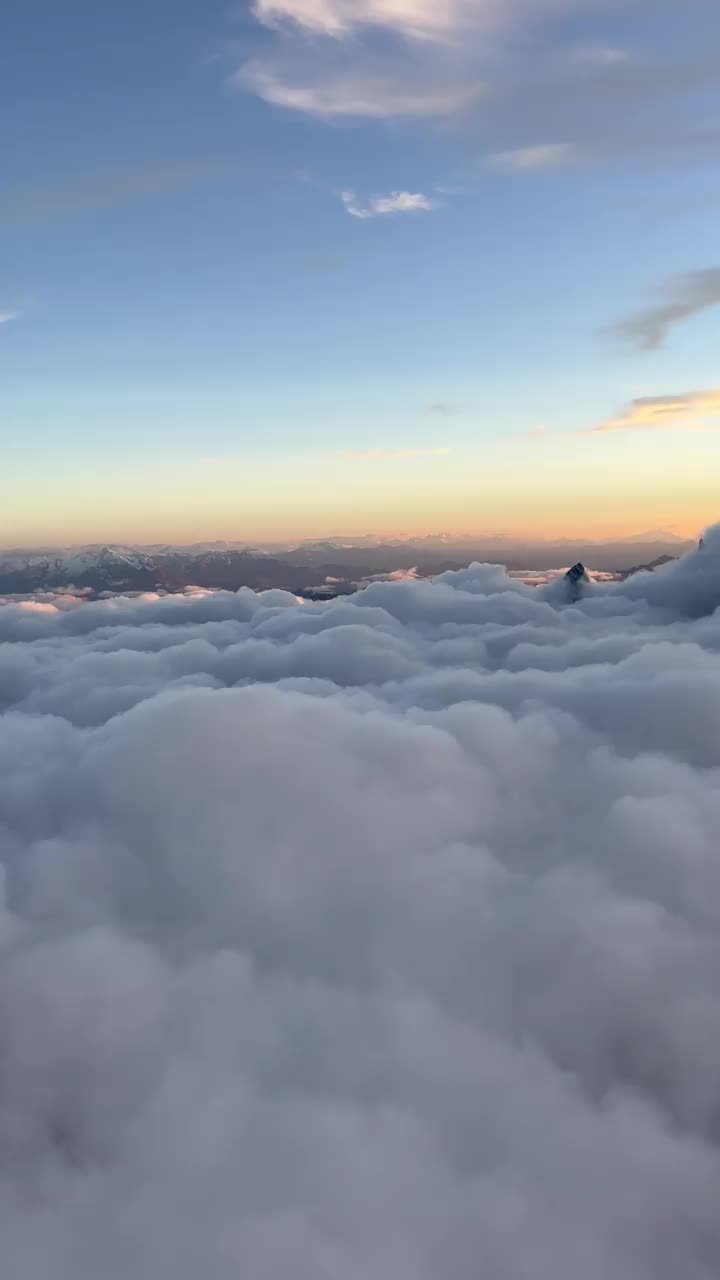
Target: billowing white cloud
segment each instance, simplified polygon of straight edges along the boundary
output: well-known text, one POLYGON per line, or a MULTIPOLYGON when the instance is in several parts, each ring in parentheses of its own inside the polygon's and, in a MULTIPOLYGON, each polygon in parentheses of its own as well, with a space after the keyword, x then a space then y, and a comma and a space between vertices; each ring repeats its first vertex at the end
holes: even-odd
POLYGON ((394 191, 387 195, 375 195, 365 204, 359 203, 355 191, 344 191, 340 193, 340 198, 349 215, 363 220, 382 215, 426 211, 431 211, 437 207, 437 202, 422 193, 412 193, 404 191, 394 191))
POLYGON ((220 594, 0 607, 0 1224, 6 1280, 185 1280, 271 1277, 490 1280, 710 1280, 719 1273, 720 1061, 720 529, 697 554, 622 584, 594 584, 572 605, 559 581, 533 590, 496 567, 479 565, 429 581, 376 582, 350 600, 301 606, 285 592, 220 594))

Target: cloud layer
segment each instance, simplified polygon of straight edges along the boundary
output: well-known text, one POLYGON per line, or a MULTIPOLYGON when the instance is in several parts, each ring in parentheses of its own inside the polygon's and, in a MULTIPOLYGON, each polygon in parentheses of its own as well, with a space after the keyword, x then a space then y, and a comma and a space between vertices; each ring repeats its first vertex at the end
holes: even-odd
POLYGON ((720 1268, 718 1206, 720 1093, 720 529, 692 556, 657 573, 593 587, 573 606, 559 581, 534 590, 492 566, 473 566, 435 581, 376 582, 351 600, 303 606, 281 591, 81 602, 66 597, 0 607, 0 1022, 0 1227, 7 1280, 258 1279, 291 1274, 301 1280, 464 1280, 481 1275, 497 1280, 714 1280, 720 1268))

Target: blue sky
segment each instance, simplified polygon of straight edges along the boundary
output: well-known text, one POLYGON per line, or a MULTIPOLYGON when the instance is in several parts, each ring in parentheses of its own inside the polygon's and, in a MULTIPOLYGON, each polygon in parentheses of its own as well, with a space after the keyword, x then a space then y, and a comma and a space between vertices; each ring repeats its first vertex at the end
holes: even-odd
POLYGON ((549 528, 555 520, 621 529, 646 520, 685 528, 710 520, 720 472, 716 439, 720 278, 718 271, 720 10, 708 0, 503 0, 257 0, 256 5, 189 1, 59 6, 40 0, 3 18, 0 324, 0 424, 10 500, 0 517, 0 540, 93 539, 321 532, 341 520, 349 530, 449 525, 549 528))

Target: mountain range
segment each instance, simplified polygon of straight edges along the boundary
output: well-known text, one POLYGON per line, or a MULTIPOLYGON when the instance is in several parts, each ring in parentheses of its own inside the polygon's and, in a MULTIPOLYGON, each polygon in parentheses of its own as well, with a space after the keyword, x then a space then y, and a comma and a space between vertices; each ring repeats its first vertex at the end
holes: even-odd
POLYGON ((408 573, 421 577, 461 568, 475 560, 505 564, 510 571, 557 570, 580 559, 592 568, 621 576, 676 556, 694 544, 663 533, 648 535, 645 543, 637 537, 620 542, 594 543, 586 540, 545 542, 531 542, 498 537, 458 537, 440 533, 412 539, 334 538, 283 546, 275 544, 257 547, 227 541, 186 545, 86 545, 78 547, 11 548, 0 552, 0 593, 7 595, 73 590, 91 597, 117 592, 180 591, 191 586, 235 590, 244 586, 256 590, 279 588, 314 598, 349 593, 379 577, 408 573))

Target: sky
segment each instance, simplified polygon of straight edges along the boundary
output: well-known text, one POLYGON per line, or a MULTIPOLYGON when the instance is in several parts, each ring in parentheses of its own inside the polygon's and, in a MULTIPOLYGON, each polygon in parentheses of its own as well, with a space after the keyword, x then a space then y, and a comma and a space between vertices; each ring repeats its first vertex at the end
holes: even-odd
POLYGON ((719 239, 720 11, 711 0, 323 0, 170 0, 24 5, 15 0, 1 18, 0 397, 3 485, 0 543, 298 537, 334 533, 453 531, 610 534, 665 528, 692 535, 715 518, 720 487, 719 239))

